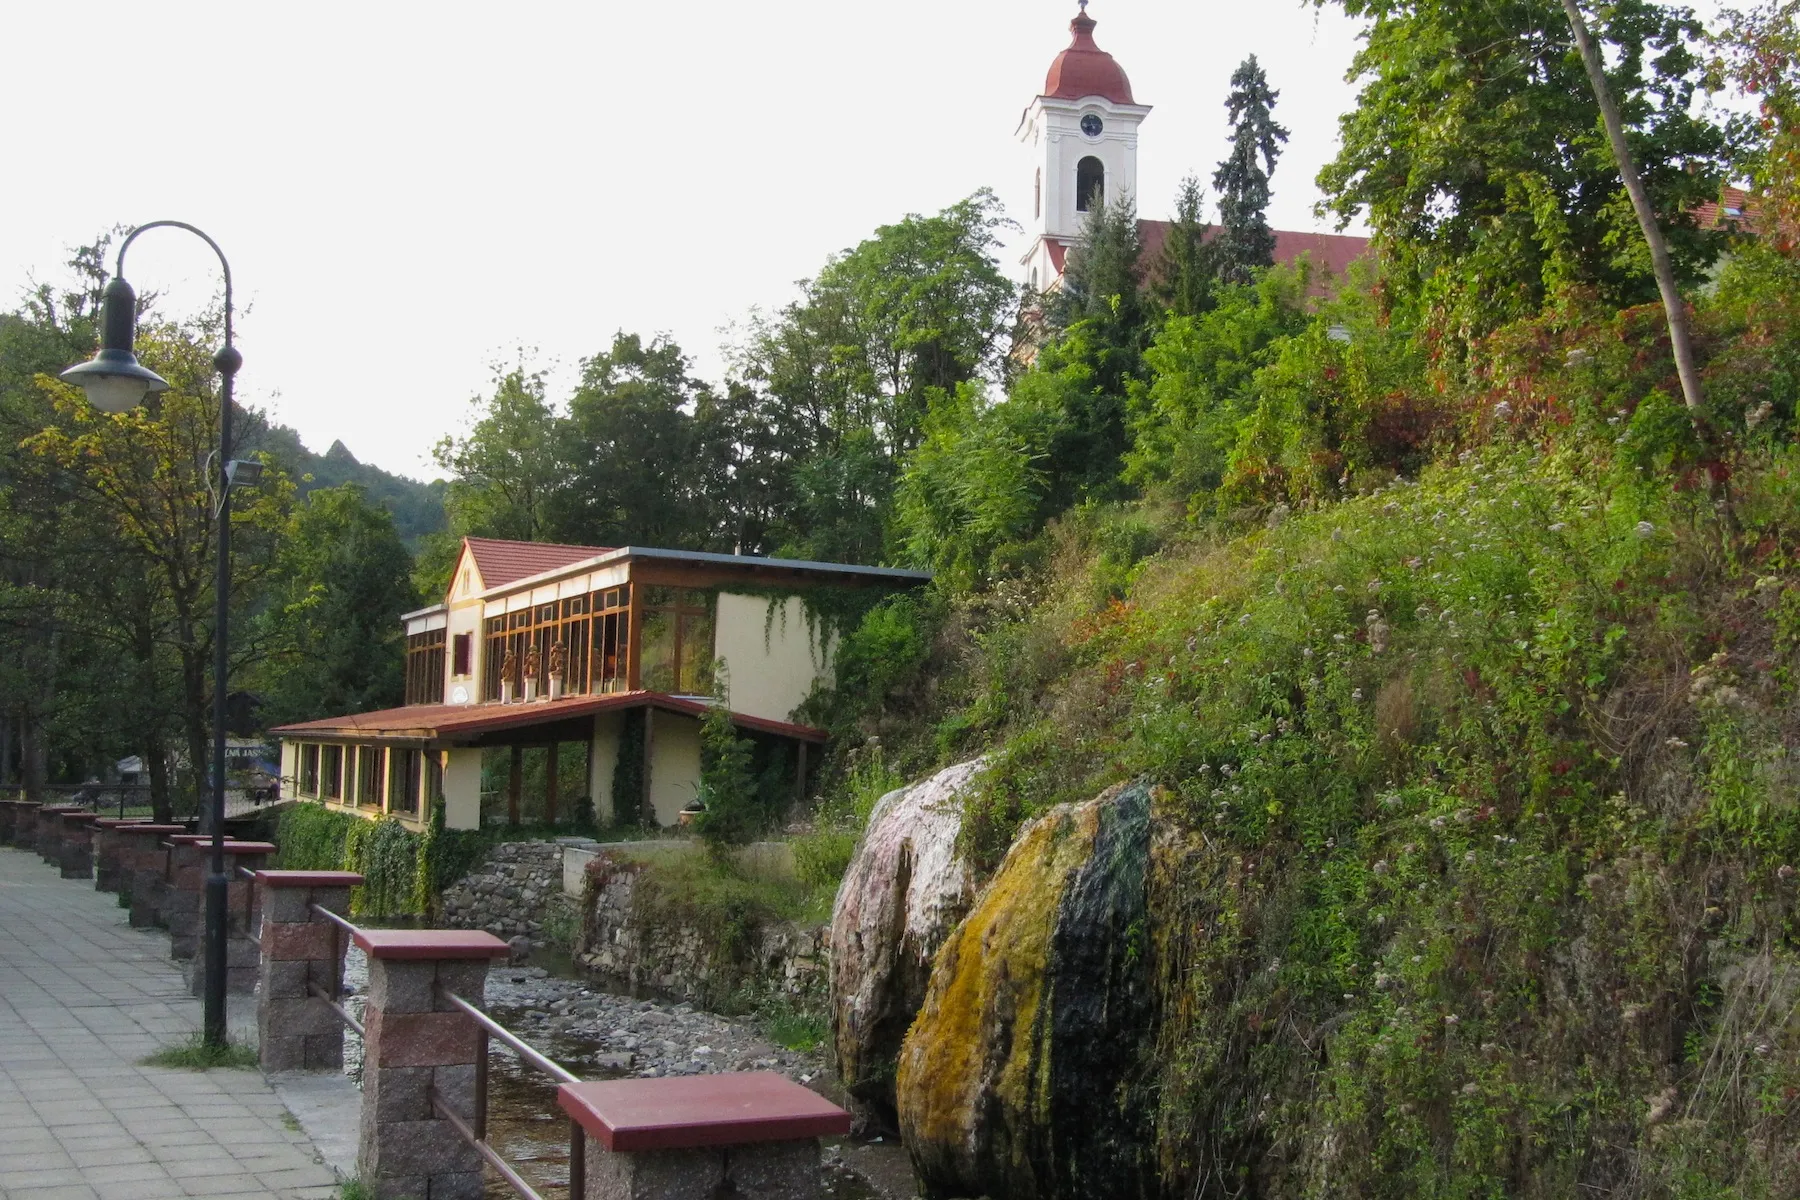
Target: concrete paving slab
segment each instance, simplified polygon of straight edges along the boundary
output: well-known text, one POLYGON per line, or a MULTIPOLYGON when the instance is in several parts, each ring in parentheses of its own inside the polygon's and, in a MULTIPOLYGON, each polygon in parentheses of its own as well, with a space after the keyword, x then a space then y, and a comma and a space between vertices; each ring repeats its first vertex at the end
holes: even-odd
MULTIPOLYGON (((328 1200, 340 1177, 296 1123, 274 1086, 255 1071, 189 1072, 142 1066, 139 1060, 160 1046, 182 1043, 200 1028, 201 1004, 190 996, 179 965, 170 961, 165 933, 130 929, 111 896, 60 878, 34 854, 0 847, 0 1196, 8 1200, 174 1200, 186 1196, 270 1196, 285 1200, 328 1200)), ((228 1022, 236 1039, 254 1044, 254 1009, 249 997, 234 997, 228 1022)), ((361 1095, 341 1075, 334 1105, 355 1114, 361 1095)))

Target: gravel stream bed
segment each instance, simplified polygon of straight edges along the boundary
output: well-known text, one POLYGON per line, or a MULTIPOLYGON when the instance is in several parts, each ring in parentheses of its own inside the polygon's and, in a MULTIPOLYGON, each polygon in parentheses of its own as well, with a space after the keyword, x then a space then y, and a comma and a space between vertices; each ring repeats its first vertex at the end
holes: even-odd
MULTIPOLYGON (((774 1045, 752 1023, 698 1010, 689 1004, 637 998, 605 991, 586 981, 556 975, 538 966, 499 966, 489 972, 485 1008, 493 1018, 534 1047, 585 1079, 707 1074, 727 1071, 776 1070, 837 1100, 820 1051, 796 1052, 774 1045)), ((513 1051, 495 1040, 490 1057, 489 1141, 545 1196, 567 1196, 569 1126, 554 1101, 555 1086, 548 1077, 522 1063, 513 1051)), ((890 1192, 872 1187, 850 1164, 884 1148, 832 1142, 825 1149, 826 1195, 847 1200, 878 1200, 890 1192)), ((367 962, 353 946, 346 960, 347 1009, 360 1018, 367 990, 367 962)), ((361 1078, 362 1039, 351 1032, 346 1039, 346 1074, 361 1078)), ((491 1200, 514 1196, 509 1186, 491 1176, 488 1191, 491 1200)))

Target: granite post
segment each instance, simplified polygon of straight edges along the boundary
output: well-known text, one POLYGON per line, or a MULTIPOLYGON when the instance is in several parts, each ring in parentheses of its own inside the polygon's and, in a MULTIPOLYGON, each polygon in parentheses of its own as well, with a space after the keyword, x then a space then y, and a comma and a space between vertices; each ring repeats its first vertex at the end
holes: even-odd
POLYGON ((369 995, 364 1014, 365 1048, 358 1174, 376 1200, 480 1200, 484 1193, 481 1157, 441 1112, 446 1109, 473 1126, 476 1064, 487 1042, 477 1023, 446 999, 451 992, 478 1006, 483 1003, 489 963, 508 955, 506 942, 481 931, 363 929, 354 938, 369 958, 369 995))
MULTIPOLYGON (((255 902, 258 894, 244 871, 256 872, 276 850, 274 843, 225 841, 224 850, 227 883, 226 922, 226 953, 227 993, 250 995, 257 981, 260 958, 255 902)), ((210 870, 210 838, 187 848, 198 852, 196 864, 178 873, 167 916, 171 938, 171 957, 185 962, 184 971, 192 996, 204 996, 206 961, 202 940, 205 924, 205 880, 210 870), (185 953, 177 953, 177 938, 184 942, 185 953)))
POLYGON ((348 915, 351 888, 361 884, 364 877, 353 872, 258 870, 255 885, 261 892, 260 965, 258 970, 257 1005, 260 1064, 265 1072, 296 1070, 342 1071, 345 1026, 340 1016, 312 992, 314 987, 341 1004, 344 953, 349 943, 348 935, 333 922, 313 910, 314 905, 340 916, 348 915))

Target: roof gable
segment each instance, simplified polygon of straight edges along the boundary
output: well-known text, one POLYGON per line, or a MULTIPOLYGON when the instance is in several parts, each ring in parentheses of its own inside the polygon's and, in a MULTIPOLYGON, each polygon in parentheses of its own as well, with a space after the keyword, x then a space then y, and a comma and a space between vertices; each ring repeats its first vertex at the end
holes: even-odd
POLYGON ((471 537, 465 537, 466 556, 472 560, 486 590, 501 587, 522 579, 599 556, 616 548, 550 543, 523 542, 471 537))

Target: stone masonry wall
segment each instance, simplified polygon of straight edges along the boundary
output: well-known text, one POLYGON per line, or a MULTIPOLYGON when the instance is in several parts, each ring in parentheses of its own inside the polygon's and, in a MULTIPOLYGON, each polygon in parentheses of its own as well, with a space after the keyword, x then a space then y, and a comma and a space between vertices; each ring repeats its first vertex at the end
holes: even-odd
POLYGON ((648 925, 633 903, 636 884, 646 865, 603 854, 588 865, 581 932, 576 949, 577 961, 609 980, 687 1000, 713 1004, 746 986, 761 992, 779 992, 795 998, 823 999, 829 978, 829 926, 776 923, 751 931, 746 944, 730 957, 720 953, 721 930, 657 921, 648 925))
POLYGON ((509 842, 496 845, 482 865, 443 892, 443 915, 446 924, 457 928, 482 929, 506 939, 521 936, 540 941, 548 905, 562 894, 563 846, 555 842, 509 842))

